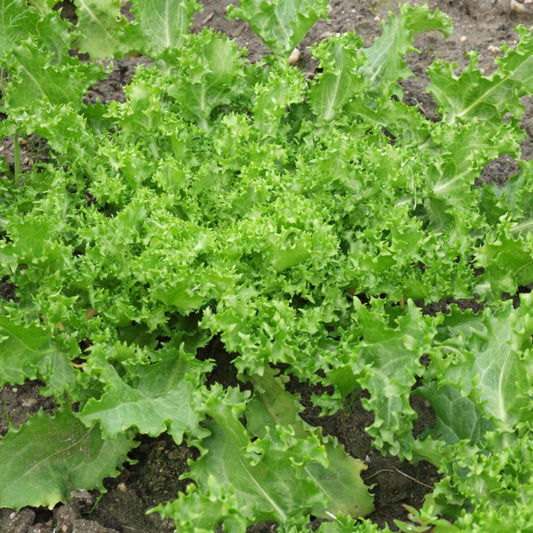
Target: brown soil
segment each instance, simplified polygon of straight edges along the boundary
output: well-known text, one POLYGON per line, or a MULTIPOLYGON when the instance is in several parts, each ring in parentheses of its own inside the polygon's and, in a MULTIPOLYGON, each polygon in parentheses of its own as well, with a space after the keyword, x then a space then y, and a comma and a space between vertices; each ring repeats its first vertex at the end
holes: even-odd
MULTIPOLYGON (((107 493, 81 491, 75 494, 71 502, 52 509, 26 508, 17 513, 8 509, 0 509, 0 531, 4 533, 111 533, 115 532, 162 533, 174 531, 171 523, 161 521, 157 515, 145 516, 145 511, 158 503, 172 500, 187 484, 178 476, 186 470, 187 459, 192 458, 194 450, 175 445, 170 437, 165 435, 156 439, 142 438, 139 447, 131 453, 132 463, 127 464, 119 478, 105 481, 107 493)), ((419 106, 429 117, 434 113, 434 106, 430 96, 423 91, 428 79, 424 74, 428 65, 437 58, 456 62, 460 68, 466 66, 466 51, 478 49, 480 66, 489 74, 494 68, 494 60, 502 43, 513 45, 516 41, 516 34, 512 29, 520 23, 530 27, 533 22, 533 14, 510 13, 509 0, 429 0, 431 9, 440 9, 452 17, 455 32, 447 41, 439 33, 431 32, 418 37, 417 46, 422 53, 409 55, 409 66, 418 77, 405 81, 406 102, 419 106)), ((366 481, 374 489, 376 511, 369 517, 379 525, 387 524, 394 530, 393 519, 407 519, 404 504, 419 508, 425 495, 438 477, 435 468, 425 462, 417 465, 403 463, 393 457, 384 457, 374 449, 364 428, 372 422, 372 414, 365 411, 356 397, 351 408, 328 417, 319 417, 309 402, 310 390, 304 385, 293 382, 290 390, 299 393, 306 408, 303 416, 310 424, 322 426, 324 434, 334 435, 345 445, 347 452, 366 461, 369 469, 363 474, 366 481)), ((399 0, 331 0, 330 20, 317 23, 301 46, 302 57, 299 66, 305 73, 315 68, 306 47, 328 34, 355 30, 368 44, 380 33, 380 23, 389 10, 397 10, 399 0)), ((19 426, 28 415, 42 408, 46 411, 54 410, 53 400, 39 396, 40 382, 31 382, 18 386, 7 386, 0 390, 0 434, 6 434, 9 423, 19 426)), ((240 46, 247 47, 250 60, 256 60, 266 52, 266 48, 255 36, 246 23, 238 20, 227 21, 224 16, 227 2, 216 0, 203 0, 204 11, 195 18, 194 30, 209 26, 236 39, 240 46)), ((100 98, 104 101, 123 98, 122 86, 130 80, 141 58, 117 61, 113 73, 88 94, 89 99, 100 98)), ((501 158, 485 169, 480 179, 503 184, 516 170, 516 163, 508 158, 501 158)), ((523 144, 523 158, 533 158, 533 114, 531 102, 526 102, 526 114, 523 123, 529 137, 523 144)), ((416 398, 413 405, 419 415, 416 431, 421 431, 433 423, 433 414, 423 399, 416 398)), ((40 150, 38 141, 22 146, 23 170, 31 165, 40 150)), ((5 279, 0 279, 0 297, 11 299, 15 297, 14 288, 5 279)), ((10 159, 11 145, 7 138, 0 142, 0 155, 10 159)), ((248 529, 256 533, 276 530, 271 524, 259 524, 248 529)), ((428 306, 427 312, 446 312, 448 301, 428 306)), ((227 359, 222 352, 214 355, 222 360, 227 359)))

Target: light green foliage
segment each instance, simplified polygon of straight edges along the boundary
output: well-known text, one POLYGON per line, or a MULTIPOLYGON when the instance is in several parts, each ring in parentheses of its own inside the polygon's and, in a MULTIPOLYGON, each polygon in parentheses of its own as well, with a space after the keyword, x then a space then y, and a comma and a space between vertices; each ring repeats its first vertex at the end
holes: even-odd
POLYGON ((97 425, 87 429, 68 408, 59 408, 52 417, 41 412, 34 416, 17 431, 13 429, 0 440, 0 455, 2 459, 2 468, 0 472, 0 500, 3 506, 18 508, 28 505, 53 507, 58 501, 68 500, 73 490, 102 488, 102 478, 120 474, 118 469, 127 458, 126 454, 137 445, 131 433, 123 433, 112 439, 103 438, 97 425))
POLYGON ((515 50, 505 46, 504 56, 496 60, 499 68, 489 77, 483 76, 477 67, 477 55, 471 52, 469 66, 457 77, 453 72, 454 64, 443 65, 436 62, 430 70, 431 83, 427 90, 433 94, 444 120, 451 124, 461 119, 484 120, 488 121, 493 120, 498 124, 498 119, 508 112, 515 118, 519 118, 523 111, 520 98, 524 91, 531 92, 533 85, 533 42, 530 31, 522 27, 517 30, 521 38, 515 50))
MULTIPOLYGON (((178 444, 182 443, 184 433, 190 436, 200 436, 204 433, 198 425, 200 421, 199 408, 202 398, 197 398, 198 406, 193 399, 196 391, 201 384, 204 376, 210 365, 201 363, 189 354, 167 345, 164 350, 151 354, 153 359, 160 359, 152 364, 138 365, 133 381, 130 373, 129 377, 133 384, 127 383, 119 376, 113 366, 106 363, 104 354, 93 353, 95 357, 100 356, 102 361, 101 380, 106 390, 100 400, 89 399, 79 418, 90 427, 96 420, 100 421, 104 436, 110 438, 135 426, 139 432, 155 437, 167 430, 178 444), (190 402, 184 402, 183 398, 189 398, 190 402)), ((115 349, 128 357, 128 347, 122 346, 115 349)), ((107 357, 112 357, 108 350, 107 357)))
POLYGON ((128 51, 127 46, 123 41, 121 37, 127 22, 126 18, 121 13, 121 0, 76 0, 75 4, 77 8, 78 20, 78 27, 80 31, 80 36, 75 42, 75 46, 80 52, 89 54, 92 59, 100 59, 119 56, 128 51))
POLYGON ((368 80, 361 68, 367 60, 361 49, 362 43, 359 37, 354 34, 345 34, 337 38, 327 41, 323 41, 314 48, 314 54, 325 70, 318 77, 318 83, 315 83, 310 92, 310 100, 313 110, 318 117, 329 122, 335 115, 351 99, 364 92, 368 85, 368 80), (353 53, 359 49, 359 53, 353 53))
MULTIPOLYGON (((192 14, 201 8, 201 4, 196 0, 137 0, 132 6, 141 31, 139 39, 138 50, 152 56, 167 50, 175 49, 181 45, 183 37, 187 34, 192 21, 192 14)), ((130 46, 134 43, 129 39, 130 46)))
POLYGON ((243 67, 242 52, 238 50, 237 46, 225 36, 215 37, 209 30, 205 30, 199 35, 191 35, 184 39, 184 46, 187 52, 175 58, 170 58, 166 61, 170 68, 170 75, 173 80, 176 73, 176 81, 172 81, 168 89, 168 94, 174 98, 180 107, 180 114, 186 119, 199 122, 203 128, 208 128, 210 112, 216 107, 229 104, 237 98, 242 90, 242 75, 240 71, 243 67))
POLYGON ((0 61, 5 77, 0 135, 39 133, 50 145, 50 159, 16 180, 0 179, 0 262, 19 300, 2 302, 0 309, 0 385, 39 378, 61 406, 55 417, 40 415, 0 439, 0 464, 10 464, 0 485, 16 486, 16 493, 0 492, 0 506, 49 505, 68 498, 70 490, 97 486, 119 466, 133 445, 129 432, 156 436, 165 431, 201 452, 184 476, 195 481, 174 501, 156 509, 175 520, 179 531, 242 531, 261 520, 275 520, 285 532, 303 531, 312 515, 329 519, 318 528, 325 533, 379 531, 369 520, 356 520, 372 511, 372 501, 360 477, 364 465, 339 444, 303 422, 297 397, 287 392, 287 376, 328 387, 329 392, 311 399, 327 413, 343 409, 352 395, 364 391, 363 404, 375 417, 368 431, 377 450, 415 461, 425 459, 439 467, 442 477, 421 509, 412 509, 410 522, 397 525, 403 531, 529 531, 533 519, 531 430, 533 302, 530 294, 517 295, 533 282, 533 165, 520 159, 522 97, 531 95, 532 36, 521 28, 516 49, 507 49, 489 78, 477 69, 475 55, 462 74, 439 62, 430 67, 430 87, 443 120, 435 123, 402 102, 399 81, 411 75, 404 61, 418 33, 435 29, 448 36, 451 24, 440 12, 405 4, 383 24, 383 35, 368 47, 353 33, 332 37, 311 49, 322 71, 311 81, 286 63, 288 54, 326 9, 325 3, 244 1, 231 14, 247 20, 274 53, 264 63, 250 64, 232 40, 209 31, 188 34, 196 1, 132 2, 133 22, 119 16, 120 2, 77 1, 79 25, 73 29, 52 10, 53 2, 1 2, 0 61), (83 104, 84 93, 105 71, 66 54, 71 44, 95 58, 140 51, 153 60, 138 68, 123 103, 83 104), (475 185, 484 166, 505 153, 518 160, 519 170, 504 187, 475 185), (225 389, 209 380, 215 362, 199 355, 214 339, 235 356, 226 371, 239 381, 225 389), (423 313, 423 305, 443 298, 476 298, 485 308, 477 313, 456 308, 433 317, 423 313), (412 395, 422 396, 436 412, 435 427, 414 437, 412 395), (65 449, 61 442, 86 436, 94 457, 88 465, 84 450, 65 449), (47 458, 26 475, 26 458, 39 452, 47 458), (504 291, 515 298, 503 303, 504 291))
POLYGON ((192 464, 188 476, 193 478, 199 487, 205 487, 208 491, 202 495, 193 489, 174 502, 159 508, 163 513, 174 518, 180 531, 213 530, 220 521, 227 530, 244 532, 246 524, 272 519, 285 527, 306 525, 308 512, 325 519, 339 512, 356 516, 367 514, 373 510, 372 500, 359 476, 363 463, 347 456, 341 447, 331 439, 322 444, 316 429, 305 424, 298 416, 299 407, 296 400, 284 390, 283 381, 276 379, 272 370, 266 369, 264 375, 253 380, 255 394, 245 407, 246 398, 234 388, 224 393, 219 386, 210 390, 203 402, 212 419, 205 422, 211 435, 201 442, 202 457, 192 464), (222 494, 226 495, 205 517, 199 520, 207 501, 201 501, 207 496, 210 501, 216 502, 222 494), (238 526, 236 520, 239 516, 247 518, 243 521, 238 526), (240 422, 246 419, 246 427, 240 422))
POLYGON ((404 58, 406 53, 419 51, 414 47, 414 41, 417 34, 430 30, 440 30, 446 37, 451 34, 451 21, 441 11, 430 12, 427 4, 422 6, 410 6, 407 2, 399 5, 399 16, 390 13, 388 22, 382 21, 382 33, 365 52, 369 64, 365 71, 367 79, 370 84, 372 92, 379 96, 391 94, 401 98, 402 91, 397 82, 402 79, 412 76, 412 72, 406 67, 404 58))
POLYGON ((72 384, 73 375, 68 356, 60 345, 56 344, 47 329, 34 325, 27 326, 5 316, 0 316, 0 380, 4 383, 14 384, 23 382, 25 378, 41 378, 48 382, 50 386, 57 384, 58 388, 53 391, 58 394, 66 387, 72 384))
POLYGON ((255 32, 271 50, 275 54, 288 56, 291 52, 302 40, 313 25, 319 18, 327 16, 328 8, 328 0, 273 0, 269 1, 263 0, 242 0, 237 7, 231 4, 228 9, 229 18, 238 17, 247 21, 255 32))

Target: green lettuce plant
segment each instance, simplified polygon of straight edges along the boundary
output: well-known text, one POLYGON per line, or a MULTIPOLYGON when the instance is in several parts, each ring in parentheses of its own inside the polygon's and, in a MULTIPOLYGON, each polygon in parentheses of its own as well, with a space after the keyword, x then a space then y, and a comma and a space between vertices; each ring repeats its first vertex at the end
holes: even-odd
POLYGON ((1 439, 0 506, 49 505, 68 500, 71 490, 101 488, 103 478, 115 475, 140 434, 156 436, 166 432, 200 451, 185 476, 193 480, 186 493, 155 509, 174 520, 179 531, 245 531, 247 526, 268 519, 278 523, 280 531, 303 531, 312 516, 324 519, 320 532, 379 531, 365 516, 372 511, 372 498, 359 476, 364 464, 301 419, 298 398, 286 390, 287 375, 331 391, 312 400, 327 413, 342 409, 351 395, 365 389, 364 407, 375 414, 368 431, 377 449, 413 461, 428 460, 443 474, 423 506, 397 527, 407 531, 528 531, 532 528, 531 349, 533 296, 523 288, 533 283, 532 166, 520 157, 522 98, 533 93, 533 42, 530 32, 520 27, 517 48, 505 47, 493 75, 483 76, 472 53, 469 66, 457 75, 454 65, 436 63, 429 68, 429 86, 441 120, 434 123, 403 102, 400 81, 412 75, 404 61, 420 31, 437 30, 448 36, 452 25, 441 12, 405 4, 383 24, 382 35, 367 48, 353 32, 332 37, 311 48, 321 72, 311 81, 286 62, 290 53, 326 9, 326 2, 244 0, 229 14, 246 19, 273 53, 252 65, 233 41, 210 30, 188 33, 197 1, 132 1, 133 22, 122 16, 119 1, 76 0, 78 25, 60 19, 52 1, 0 0, 0 62, 2 86, 0 137, 38 134, 48 142, 50 158, 22 174, 16 161, 13 179, 1 179, 0 256, 2 271, 16 287, 17 301, 3 301, 0 310, 0 385, 40 379, 59 407, 53 415, 39 413, 1 439), (108 72, 97 63, 78 59, 70 49, 97 59, 142 53, 152 61, 138 68, 122 102, 85 104, 84 93, 108 72), (216 362, 198 355, 216 337, 231 354, 238 383, 229 387, 207 381, 216 362), (505 153, 518 160, 519 170, 504 187, 475 184, 484 166, 505 153), (412 395, 423 396, 436 413, 435 426, 414 437, 412 395), (476 298, 484 311, 462 311, 453 304, 449 314, 427 315, 423 305, 444 298, 476 298))

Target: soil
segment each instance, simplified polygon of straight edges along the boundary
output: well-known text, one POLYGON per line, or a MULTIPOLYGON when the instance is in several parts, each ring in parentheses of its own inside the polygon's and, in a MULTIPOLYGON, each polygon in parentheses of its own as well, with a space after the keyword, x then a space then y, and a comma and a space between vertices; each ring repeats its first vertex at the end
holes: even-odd
MULTIPOLYGON (((107 492, 77 491, 69 503, 57 505, 54 509, 25 508, 18 512, 7 509, 0 509, 0 531, 4 533, 162 533, 174 531, 173 524, 145 511, 157 504, 174 499, 179 491, 185 489, 188 480, 179 480, 180 473, 187 471, 187 460, 193 458, 195 450, 175 444, 169 436, 163 435, 156 439, 140 437, 140 444, 130 455, 132 462, 126 465, 118 478, 104 481, 107 492)), ((460 69, 467 64, 466 53, 471 50, 480 51, 479 65, 488 75, 494 68, 494 60, 502 43, 515 44, 518 37, 513 30, 520 23, 530 27, 533 23, 533 12, 517 13, 510 10, 510 0, 429 0, 430 8, 443 10, 452 18, 455 32, 446 40, 438 32, 429 32, 419 37, 416 44, 421 54, 409 54, 408 64, 417 77, 404 82, 406 103, 416 105, 430 118, 436 118, 432 98, 423 91, 427 83, 426 68, 435 58, 456 62, 460 69)), ((324 434, 336 436, 350 454, 365 461, 368 467, 363 476, 375 496, 375 511, 369 518, 381 526, 388 524, 392 530, 397 530, 392 520, 408 518, 404 505, 419 507, 438 477, 436 469, 427 463, 409 464, 390 456, 384 457, 374 449, 364 429, 372 422, 372 415, 362 408, 359 397, 354 398, 350 408, 327 417, 320 417, 309 401, 311 392, 308 387, 293 380, 290 389, 300 394, 305 408, 303 416, 310 424, 321 426, 324 434)), ((312 72, 315 67, 307 47, 330 34, 355 30, 369 45, 380 32, 380 25, 388 10, 398 10, 399 0, 331 0, 329 21, 318 21, 300 47, 301 57, 298 66, 305 72, 312 72)), ((40 382, 36 381, 16 386, 7 386, 0 390, 0 435, 6 434, 9 422, 17 427, 31 414, 41 409, 52 413, 55 405, 52 399, 39 396, 40 382)), ((195 17, 194 31, 206 25, 227 34, 248 50, 248 57, 254 62, 268 51, 243 21, 224 19, 228 1, 203 0, 204 10, 195 17)), ((88 93, 87 100, 124 99, 122 87, 130 81, 137 65, 146 60, 140 57, 116 61, 111 75, 88 93)), ((492 181, 501 185, 516 172, 516 163, 510 157, 503 157, 487 166, 480 177, 480 181, 492 181)), ((23 172, 47 152, 40 139, 31 139, 21 147, 23 172)), ((527 100, 523 125, 528 135, 522 146, 524 160, 533 158, 533 104, 527 100)), ((425 401, 416 397, 412 407, 419 413, 415 429, 418 433, 433 423, 433 413, 425 401)), ((0 281, 0 298, 15 299, 14 287, 3 277, 0 281)), ((8 138, 0 141, 0 156, 5 156, 12 164, 12 145, 8 138)), ((450 299, 429 305, 425 312, 447 312, 450 299)), ((213 345, 213 354, 222 367, 229 359, 219 346, 213 345)), ((248 528, 251 533, 275 531, 275 525, 264 523, 248 528)), ((63 15, 73 17, 68 2, 62 2, 63 15)), ((218 379, 233 380, 222 372, 218 379)), ((465 306, 475 306, 472 302, 460 302, 465 306)))

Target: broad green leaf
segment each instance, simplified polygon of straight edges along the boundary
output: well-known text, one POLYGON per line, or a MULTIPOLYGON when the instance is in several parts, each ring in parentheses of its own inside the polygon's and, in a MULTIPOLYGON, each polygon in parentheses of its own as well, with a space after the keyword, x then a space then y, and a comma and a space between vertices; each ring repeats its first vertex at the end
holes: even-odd
POLYGON ((421 396, 429 402, 435 412, 436 418, 434 429, 428 430, 434 438, 444 440, 449 445, 465 439, 469 440, 471 444, 475 444, 483 438, 486 431, 489 431, 495 427, 487 419, 483 418, 482 410, 470 399, 461 395, 460 389, 450 386, 438 387, 434 382, 416 389, 416 394, 421 396))
POLYGON ((435 333, 431 323, 423 318, 412 302, 408 302, 406 312, 397 319, 397 326, 391 327, 387 324, 388 318, 385 314, 381 315, 378 310, 368 309, 362 305, 357 304, 357 314, 361 327, 362 341, 355 346, 352 364, 356 374, 361 371, 362 376, 359 380, 359 386, 369 392, 370 398, 361 400, 365 409, 373 411, 375 415, 375 421, 366 429, 381 449, 410 457, 412 422, 416 415, 409 402, 409 397, 417 376, 421 376, 425 369, 419 360, 429 348, 432 338, 435 333))
POLYGON ((397 144, 401 144, 405 146, 413 146, 419 149, 428 141, 433 128, 433 124, 423 116, 417 108, 407 105, 402 102, 388 97, 382 98, 374 98, 363 103, 360 98, 354 98, 346 105, 345 110, 347 114, 364 118, 371 123, 380 124, 394 137, 397 144))
MULTIPOLYGON (((325 518, 340 514, 354 517, 366 515, 373 511, 372 499, 360 477, 360 472, 365 468, 362 462, 347 455, 342 446, 334 438, 323 439, 327 455, 328 464, 326 468, 318 463, 311 463, 305 466, 305 471, 314 481, 327 498, 327 509, 316 508, 314 513, 325 518)), ((304 422, 298 414, 303 409, 296 398, 285 390, 283 384, 288 378, 276 378, 277 371, 267 368, 262 376, 256 376, 251 379, 254 389, 254 396, 250 401, 246 410, 247 430, 261 438, 266 438, 269 432, 275 431, 276 426, 293 428, 296 437, 303 439, 317 431, 304 422)))
POLYGON ((326 453, 316 438, 301 439, 295 438, 290 429, 277 426, 277 432, 269 433, 266 438, 253 440, 239 420, 237 414, 240 409, 238 404, 230 405, 235 401, 230 395, 224 400, 211 396, 206 403, 207 411, 213 420, 206 420, 206 427, 211 431, 211 436, 202 442, 203 456, 191 466, 191 477, 202 487, 215 471, 219 482, 231 486, 242 506, 249 509, 242 514, 254 517, 255 521, 272 519, 286 524, 290 519, 299 516, 325 501, 324 497, 312 479, 306 475, 304 466, 312 460, 327 465, 326 453))
MULTIPOLYGON (((498 205, 494 207, 494 211, 501 216, 506 213, 512 220, 516 222, 511 229, 511 232, 516 235, 524 234, 527 232, 533 232, 533 202, 530 201, 533 194, 533 165, 532 161, 521 161, 519 173, 508 180, 504 188, 496 188, 492 185, 492 190, 495 191, 498 201, 498 205)), ((496 215, 495 220, 499 219, 496 215)))
POLYGON ((90 399, 80 412, 80 419, 89 427, 96 421, 100 422, 105 438, 112 438, 135 426, 139 432, 155 437, 167 430, 178 445, 182 442, 184 434, 200 437, 203 433, 199 425, 201 418, 199 414, 199 398, 195 392, 204 380, 204 375, 209 369, 209 365, 198 361, 192 356, 180 350, 166 348, 160 360, 150 365, 144 365, 136 370, 136 378, 134 384, 128 384, 110 367, 104 370, 106 391, 100 400, 90 399))
POLYGON ((184 43, 186 49, 177 57, 171 59, 178 68, 175 81, 170 85, 169 94, 175 99, 181 114, 185 119, 198 122, 201 127, 208 129, 210 112, 216 107, 229 104, 238 96, 241 89, 243 74, 243 65, 242 52, 238 50, 237 46, 224 35, 219 36, 206 29, 202 33, 188 36, 184 43))
POLYGON ((192 15, 201 8, 201 4, 196 0, 136 0, 132 6, 141 34, 138 50, 143 52, 147 55, 158 54, 165 50, 177 48, 182 44, 184 35, 186 35, 192 22, 192 15))
MULTIPOLYGON (((507 220, 503 219, 501 224, 492 234, 488 236, 483 245, 476 251, 476 264, 484 269, 483 278, 487 280, 494 295, 499 298, 504 292, 515 294, 519 286, 525 286, 533 283, 533 234, 529 232, 520 233, 521 225, 512 225, 507 220)), ((523 230, 527 227, 524 223, 523 230)), ((531 221, 525 223, 531 225, 531 221)))
POLYGON ((351 32, 322 42, 313 48, 313 56, 319 60, 323 70, 311 87, 309 98, 313 110, 320 120, 330 121, 350 99, 367 89, 368 83, 361 70, 366 60, 363 52, 361 39, 351 32))
POLYGON ((531 337, 533 330, 533 322, 531 315, 533 296, 530 294, 520 297, 520 307, 514 309, 511 301, 505 302, 498 311, 487 309, 484 313, 474 317, 466 313, 464 323, 457 311, 451 315, 449 328, 445 320, 441 334, 443 341, 441 346, 442 360, 435 360, 435 371, 443 384, 459 385, 463 395, 467 395, 480 407, 483 417, 489 419, 499 431, 512 432, 517 423, 522 423, 528 420, 532 405, 530 393, 533 387, 530 371, 531 366, 528 360, 532 354, 531 337))
POLYGON ((79 38, 75 40, 74 45, 81 53, 88 53, 92 59, 103 59, 120 56, 129 51, 128 46, 122 39, 124 30, 128 23, 126 19, 121 13, 121 0, 74 0, 77 7, 79 38))
POLYGON ((67 51, 70 38, 68 30, 69 24, 65 21, 61 20, 58 13, 52 10, 52 2, 48 2, 48 5, 37 5, 41 2, 29 2, 22 0, 0 0, 0 65, 4 62, 9 52, 26 40, 31 37, 33 44, 44 45, 48 52, 53 53, 54 62, 59 63, 67 51))
POLYGON ((438 10, 431 13, 427 4, 412 6, 407 3, 400 3, 399 8, 399 17, 390 12, 388 22, 382 21, 382 33, 365 52, 369 63, 364 69, 365 74, 373 92, 380 95, 385 94, 394 94, 401 99, 402 91, 397 82, 412 75, 411 71, 405 65, 404 56, 409 52, 416 52, 414 45, 415 37, 420 33, 431 30, 440 30, 447 38, 451 33, 451 23, 449 18, 438 10))
POLYGON ((73 376, 69 355, 62 350, 54 341, 49 331, 37 325, 31 326, 22 325, 7 316, 0 316, 0 384, 22 384, 25 380, 39 378, 49 383, 48 391, 58 394, 65 391, 72 382, 73 376))
POLYGON ((277 55, 288 55, 303 39, 309 30, 319 18, 327 18, 328 8, 328 0, 273 0, 269 1, 261 0, 240 0, 238 7, 230 4, 227 14, 229 18, 238 17, 248 22, 254 31, 269 48, 277 55))
POLYGON ((131 434, 123 433, 110 440, 103 439, 98 427, 88 428, 82 424, 74 414, 65 408, 60 408, 51 416, 40 412, 20 427, 18 431, 11 429, 8 434, 0 439, 0 506, 18 509, 25 506, 47 506, 51 508, 57 503, 68 501, 73 490, 103 488, 102 482, 104 478, 117 476, 119 467, 127 460, 127 453, 136 446, 131 434))
MULTIPOLYGON (((516 136, 510 127, 502 123, 496 128, 472 121, 470 124, 465 124, 460 128, 436 127, 433 133, 432 142, 428 143, 427 149, 431 151, 436 149, 439 153, 439 164, 428 168, 428 183, 431 187, 429 193, 430 197, 445 201, 451 207, 471 210, 475 204, 478 192, 473 189, 476 180, 479 176, 483 167, 503 154, 516 154, 519 149, 516 136), (498 139, 498 143, 494 143, 495 134, 498 139)), ((442 216, 451 211, 443 206, 440 210, 442 216)))
POLYGON ((428 90, 436 100, 439 111, 446 122, 450 124, 475 119, 497 123, 501 121, 501 117, 508 112, 515 118, 520 118, 524 110, 520 100, 522 96, 533 93, 533 38, 530 31, 522 27, 518 29, 520 40, 515 50, 504 45, 504 56, 495 60, 499 68, 487 78, 477 67, 477 54, 471 52, 469 64, 458 77, 454 72, 455 65, 436 63, 429 70, 431 81, 428 90))
POLYGON ((34 29, 38 19, 36 12, 28 6, 28 2, 24 0, 0 0, 0 63, 3 63, 9 51, 13 49, 20 41, 28 36, 34 29))
MULTIPOLYGON (((189 476, 198 484, 198 490, 189 492, 170 504, 158 509, 176 520, 184 531, 195 531, 194 527, 206 528, 205 514, 209 514, 206 507, 218 491, 231 495, 231 503, 217 506, 218 516, 210 516, 210 524, 221 521, 226 529, 235 521, 233 514, 238 504, 240 520, 245 519, 246 526, 264 520, 274 520, 284 525, 305 525, 309 513, 326 516, 325 509, 333 508, 338 512, 369 513, 372 509, 370 496, 358 476, 362 464, 347 458, 342 449, 331 442, 329 453, 313 433, 304 429, 304 424, 297 416, 297 406, 287 393, 283 392, 282 404, 290 406, 290 410, 296 417, 294 421, 296 429, 291 425, 278 425, 275 418, 285 418, 287 413, 270 403, 281 386, 273 380, 272 372, 268 371, 266 378, 260 381, 261 392, 263 386, 273 385, 276 390, 268 390, 266 404, 256 400, 244 407, 244 396, 232 388, 223 395, 219 387, 214 387, 205 402, 206 412, 211 416, 205 423, 212 435, 201 443, 202 456, 191 465, 189 476), (333 471, 342 465, 350 480, 341 481, 333 471), (242 416, 252 421, 248 429, 238 419, 242 416), (260 429, 258 437, 249 431, 253 428, 260 429), (355 494, 348 487, 354 482, 355 494), (262 427, 261 421, 266 421, 267 425, 262 427)), ((227 529, 233 531, 244 531, 242 523, 238 529, 227 529)))
POLYGON ((104 75, 101 68, 94 65, 84 65, 74 58, 65 58, 61 64, 52 64, 50 54, 29 41, 13 49, 9 64, 13 79, 7 84, 5 102, 8 110, 19 108, 30 108, 33 103, 44 105, 48 102, 55 105, 65 105, 70 103, 76 110, 82 106, 82 98, 86 90, 104 75))

